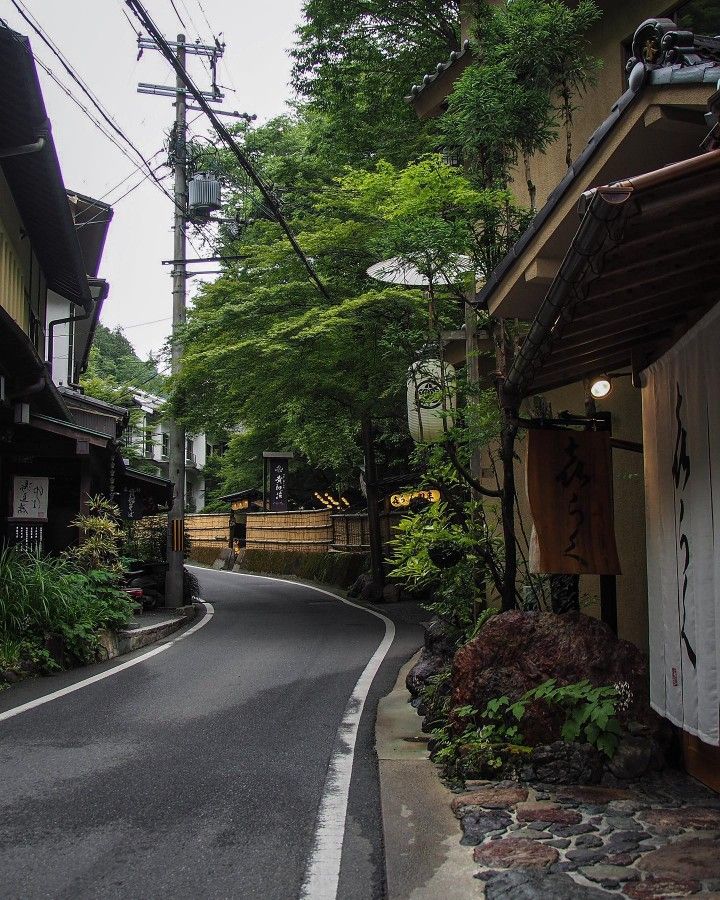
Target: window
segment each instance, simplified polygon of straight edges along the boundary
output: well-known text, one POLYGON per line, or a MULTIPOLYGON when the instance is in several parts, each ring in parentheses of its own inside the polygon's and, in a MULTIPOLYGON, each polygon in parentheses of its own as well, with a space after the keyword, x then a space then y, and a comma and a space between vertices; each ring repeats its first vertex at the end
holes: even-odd
POLYGON ((154 443, 152 434, 148 429, 144 433, 144 455, 149 458, 153 458, 153 451, 154 443))
POLYGON ((186 457, 186 464, 194 464, 193 443, 192 437, 186 437, 186 449, 185 453, 186 457))
POLYGON ((169 457, 169 434, 163 432, 161 436, 161 458, 166 461, 169 457))

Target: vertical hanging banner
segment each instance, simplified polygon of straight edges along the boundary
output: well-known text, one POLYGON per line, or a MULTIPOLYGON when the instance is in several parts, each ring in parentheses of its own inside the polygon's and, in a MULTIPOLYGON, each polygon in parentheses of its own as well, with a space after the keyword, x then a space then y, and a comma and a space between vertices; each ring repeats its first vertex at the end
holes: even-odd
POLYGON ((608 432, 550 428, 530 430, 528 434, 526 483, 535 536, 531 548, 530 570, 537 573, 564 574, 619 574, 620 568, 615 541, 611 475, 611 452, 608 432))
POLYGON ((656 711, 684 730, 710 744, 720 745, 720 670, 718 651, 720 644, 720 408, 716 392, 720 384, 720 304, 692 328, 670 351, 643 372, 643 421, 646 507, 651 704, 656 711))

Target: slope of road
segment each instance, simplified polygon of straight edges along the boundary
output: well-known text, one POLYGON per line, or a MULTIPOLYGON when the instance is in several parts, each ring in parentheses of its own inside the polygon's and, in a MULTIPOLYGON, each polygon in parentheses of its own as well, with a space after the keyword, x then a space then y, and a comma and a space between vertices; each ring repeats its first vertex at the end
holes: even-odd
MULTIPOLYGON (((353 688, 385 635, 382 620, 300 584, 198 569, 203 597, 214 605, 214 617, 205 628, 133 666, 0 723, 0 873, 2 898, 171 897, 288 899, 298 897, 309 860, 331 752, 353 688)), ((394 643, 372 685, 358 732, 337 898, 341 900, 373 900, 384 897, 384 874, 373 724, 377 699, 389 690, 400 665, 420 642, 420 628, 400 622, 394 643)), ((86 670, 20 686, 0 695, 0 712, 88 676, 86 670)))

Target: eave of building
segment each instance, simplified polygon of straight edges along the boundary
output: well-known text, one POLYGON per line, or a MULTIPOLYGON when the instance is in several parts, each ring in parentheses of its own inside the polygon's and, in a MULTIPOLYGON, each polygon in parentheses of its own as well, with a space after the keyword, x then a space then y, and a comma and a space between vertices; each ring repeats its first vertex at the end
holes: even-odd
POLYGON ((59 418, 66 421, 70 419, 70 414, 57 387, 53 382, 48 372, 46 365, 25 333, 5 310, 0 306, 0 372, 6 380, 6 394, 11 401, 20 402, 29 402, 32 408, 59 418))
POLYGON ((62 176, 29 40, 5 26, 0 26, 0 133, 4 152, 42 142, 41 149, 1 157, 0 163, 25 229, 44 273, 49 288, 87 311, 92 312, 92 303, 85 266, 62 176))
POLYGON ((585 195, 583 220, 536 315, 508 377, 508 387, 523 396, 576 382, 585 377, 628 367, 636 373, 664 352, 720 299, 717 290, 717 260, 720 253, 720 150, 713 150, 652 172, 601 187, 585 195))
POLYGON ((532 319, 556 273, 578 225, 577 204, 583 193, 591 187, 671 164, 696 153, 707 131, 704 115, 708 100, 720 77, 720 65, 709 61, 698 65, 687 67, 672 66, 648 72, 644 83, 628 90, 613 107, 610 115, 593 134, 584 150, 570 168, 524 234, 489 278, 475 299, 495 316, 506 318, 532 319))
POLYGON ((230 503, 236 500, 241 500, 245 499, 250 500, 258 500, 262 498, 262 492, 255 488, 250 488, 231 493, 217 498, 222 501, 230 503))

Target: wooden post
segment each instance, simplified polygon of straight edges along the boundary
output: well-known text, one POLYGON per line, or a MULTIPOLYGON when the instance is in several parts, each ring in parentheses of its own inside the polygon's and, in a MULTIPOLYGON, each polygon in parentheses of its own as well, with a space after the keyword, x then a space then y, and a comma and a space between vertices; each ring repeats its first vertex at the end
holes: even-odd
POLYGON ((511 367, 513 355, 513 346, 507 332, 504 321, 500 320, 496 326, 495 339, 499 378, 498 391, 502 421, 500 441, 500 458, 503 477, 501 507, 505 559, 503 572, 501 605, 504 611, 516 608, 517 551, 515 527, 515 440, 518 429, 519 401, 515 391, 508 390, 504 380, 511 367))
MULTIPOLYGON (((600 594, 601 620, 607 624, 616 636, 618 631, 617 610, 617 584, 615 575, 600 575, 600 594)), ((584 382, 584 398, 585 414, 591 418, 604 418, 604 429, 612 435, 612 420, 610 412, 598 412, 595 400, 590 393, 590 380, 586 378, 584 382)), ((612 495, 613 483, 612 450, 611 448, 610 481, 610 489, 612 495)))

